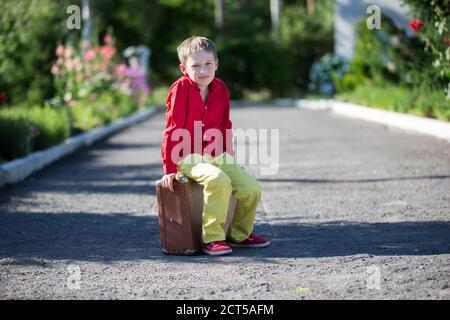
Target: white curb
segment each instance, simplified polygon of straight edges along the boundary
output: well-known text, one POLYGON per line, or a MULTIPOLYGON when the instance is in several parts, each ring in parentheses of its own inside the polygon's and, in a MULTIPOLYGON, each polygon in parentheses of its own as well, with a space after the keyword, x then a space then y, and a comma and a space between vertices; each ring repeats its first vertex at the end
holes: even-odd
POLYGON ((14 160, 0 165, 0 189, 3 185, 16 183, 24 180, 30 175, 57 160, 76 151, 84 146, 88 146, 103 138, 119 131, 126 127, 144 120, 150 117, 162 109, 159 107, 153 107, 149 109, 141 110, 126 118, 119 119, 111 124, 103 127, 97 128, 74 137, 68 138, 65 142, 45 150, 35 152, 25 157, 14 160))
POLYGON ((301 99, 296 101, 294 105, 297 107, 306 109, 317 110, 329 110, 333 108, 333 100, 328 100, 324 99, 320 100, 315 100, 301 99))
POLYGON ((331 100, 298 100, 295 105, 300 108, 311 109, 315 110, 328 109, 337 114, 349 117, 377 123, 404 130, 432 136, 450 142, 450 123, 445 122, 438 120, 400 113, 378 109, 347 103, 331 100))

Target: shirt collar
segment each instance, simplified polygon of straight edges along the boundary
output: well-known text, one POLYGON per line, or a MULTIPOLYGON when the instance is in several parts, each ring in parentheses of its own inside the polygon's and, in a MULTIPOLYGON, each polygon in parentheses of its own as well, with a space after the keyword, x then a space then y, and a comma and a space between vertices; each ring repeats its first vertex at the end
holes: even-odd
MULTIPOLYGON (((216 77, 215 76, 211 82, 208 87, 209 87, 210 92, 214 91, 218 86, 218 81, 216 77)), ((187 79, 191 86, 192 86, 198 90, 200 90, 200 89, 197 84, 197 83, 192 80, 187 73, 182 76, 185 77, 187 79)))

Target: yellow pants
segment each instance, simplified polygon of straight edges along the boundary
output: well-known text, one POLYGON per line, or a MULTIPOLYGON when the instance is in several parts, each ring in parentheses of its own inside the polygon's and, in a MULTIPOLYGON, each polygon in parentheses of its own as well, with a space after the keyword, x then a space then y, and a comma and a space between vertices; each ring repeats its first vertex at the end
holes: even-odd
POLYGON ((177 170, 179 175, 188 177, 196 181, 204 187, 204 197, 202 223, 202 238, 204 243, 229 239, 239 242, 245 239, 249 236, 253 229, 257 206, 260 200, 262 187, 256 180, 240 166, 236 162, 234 158, 228 153, 223 153, 215 157, 205 153, 204 155, 194 153, 187 156, 177 164, 177 170), (225 235, 223 227, 225 223, 231 194, 233 194, 239 199, 234 218, 228 231, 228 235, 225 235))

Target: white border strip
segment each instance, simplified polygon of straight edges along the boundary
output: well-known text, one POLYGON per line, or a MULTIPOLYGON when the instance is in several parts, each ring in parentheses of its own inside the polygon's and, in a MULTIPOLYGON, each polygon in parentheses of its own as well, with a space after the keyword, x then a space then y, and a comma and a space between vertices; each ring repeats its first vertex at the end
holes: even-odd
POLYGON ((138 111, 126 118, 122 118, 109 125, 97 128, 76 136, 69 138, 64 142, 58 145, 52 147, 46 150, 34 152, 28 156, 11 161, 0 165, 0 188, 7 184, 13 184, 22 181, 35 172, 61 158, 74 152, 83 147, 88 146, 103 138, 119 131, 131 125, 142 121, 150 117, 162 109, 159 105, 148 109, 138 111))
POLYGON ((446 140, 450 142, 450 123, 428 118, 424 118, 412 115, 404 114, 361 106, 353 105, 348 103, 338 102, 334 102, 333 107, 333 112, 347 116, 361 119, 386 125, 406 130, 429 135, 446 140))
POLYGON ((450 123, 438 120, 384 110, 331 100, 298 100, 294 105, 300 108, 319 110, 330 110, 337 114, 353 118, 360 119, 385 125, 409 131, 432 136, 450 142, 450 123))

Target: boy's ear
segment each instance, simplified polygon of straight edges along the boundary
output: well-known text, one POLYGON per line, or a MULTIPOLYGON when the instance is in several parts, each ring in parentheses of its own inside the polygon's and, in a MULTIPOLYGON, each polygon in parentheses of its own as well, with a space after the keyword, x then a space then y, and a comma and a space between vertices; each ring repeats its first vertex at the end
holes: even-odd
POLYGON ((186 68, 184 64, 180 64, 179 67, 182 73, 185 74, 186 72, 186 68))
POLYGON ((215 71, 217 71, 219 64, 218 65, 219 60, 217 58, 216 60, 216 66, 215 71))

